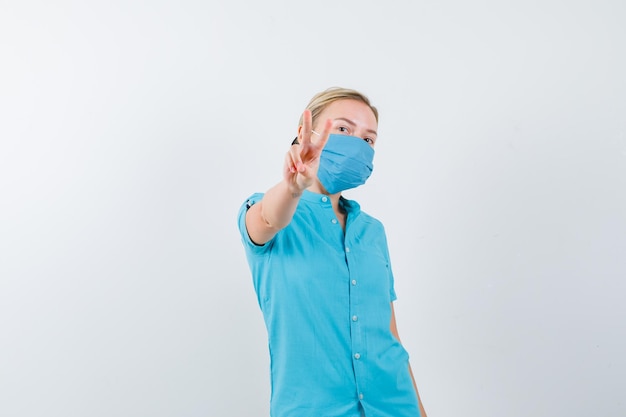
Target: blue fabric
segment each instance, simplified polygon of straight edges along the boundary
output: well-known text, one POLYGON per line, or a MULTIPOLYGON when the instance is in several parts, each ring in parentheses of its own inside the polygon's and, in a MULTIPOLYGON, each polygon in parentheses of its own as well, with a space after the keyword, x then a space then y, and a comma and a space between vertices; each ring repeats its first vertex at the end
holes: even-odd
POLYGON ((365 183, 370 176, 373 170, 374 149, 366 142, 362 139, 357 137, 344 135, 331 134, 320 156, 320 161, 317 175, 319 180, 329 194, 334 194, 339 192, 357 187, 365 183))
POLYGON ((408 354, 390 331, 391 303, 396 297, 384 228, 379 221, 361 211, 358 203, 342 198, 340 203, 347 213, 345 237, 327 196, 305 191, 291 223, 263 246, 255 245, 248 236, 245 225, 246 209, 261 200, 263 194, 253 194, 242 206, 239 213, 239 227, 268 334, 271 363, 271 417, 361 417, 360 405, 368 417, 419 417, 418 402, 408 368, 408 354))

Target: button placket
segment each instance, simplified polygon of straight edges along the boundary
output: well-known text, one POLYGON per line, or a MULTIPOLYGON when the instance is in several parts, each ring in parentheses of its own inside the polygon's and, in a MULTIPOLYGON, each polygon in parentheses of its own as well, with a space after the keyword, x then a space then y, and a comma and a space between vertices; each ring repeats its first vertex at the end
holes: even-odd
MULTIPOLYGON (((351 277, 349 282, 350 314, 349 318, 350 322, 352 343, 351 342, 352 352, 352 359, 354 362, 354 372, 359 394, 363 386, 362 376, 364 371, 363 367, 367 364, 363 363, 361 327, 360 324, 360 318, 358 314, 358 294, 359 289, 357 277, 353 275, 358 273, 358 267, 356 268, 351 268, 351 277)), ((346 261, 350 264, 354 247, 353 243, 347 235, 344 247, 346 257, 346 261)), ((358 397, 362 400, 362 394, 358 397)))

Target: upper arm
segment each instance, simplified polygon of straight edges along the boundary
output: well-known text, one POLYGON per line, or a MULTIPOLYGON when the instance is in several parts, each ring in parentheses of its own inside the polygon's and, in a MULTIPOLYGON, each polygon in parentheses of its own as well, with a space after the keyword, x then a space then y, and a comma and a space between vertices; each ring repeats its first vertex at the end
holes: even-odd
POLYGON ((257 245, 263 245, 272 239, 277 234, 280 229, 271 226, 264 218, 262 214, 262 206, 263 202, 262 200, 257 203, 250 205, 247 210, 245 217, 245 222, 246 230, 251 241, 257 245))

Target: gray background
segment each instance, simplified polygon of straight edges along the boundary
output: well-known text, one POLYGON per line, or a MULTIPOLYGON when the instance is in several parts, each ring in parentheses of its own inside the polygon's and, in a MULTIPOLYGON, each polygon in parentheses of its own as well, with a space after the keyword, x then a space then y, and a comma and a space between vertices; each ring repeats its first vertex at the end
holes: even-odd
POLYGON ((282 160, 309 97, 335 84, 367 93, 381 113, 374 174, 366 186, 345 194, 386 225, 396 279, 398 324, 429 416, 626 416, 626 302, 626 4, 622 1, 295 1, 171 1, 0 1, 0 416, 267 416, 270 380, 266 335, 236 226, 236 211, 249 193, 266 190, 280 179, 282 160))

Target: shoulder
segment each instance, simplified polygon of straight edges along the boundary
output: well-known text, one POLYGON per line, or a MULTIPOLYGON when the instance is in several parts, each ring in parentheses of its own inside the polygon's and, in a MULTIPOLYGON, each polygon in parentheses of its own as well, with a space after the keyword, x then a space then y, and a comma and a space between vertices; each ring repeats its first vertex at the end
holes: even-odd
POLYGON ((341 197, 341 200, 340 200, 342 208, 350 215, 355 217, 359 216, 360 220, 365 221, 372 224, 379 224, 382 228, 382 222, 378 219, 372 215, 362 210, 361 206, 356 200, 352 200, 341 197))
POLYGON ((359 221, 369 229, 384 236, 385 234, 385 228, 382 222, 377 218, 365 212, 361 211, 359 217, 359 221))
POLYGON ((360 204, 354 200, 349 200, 342 197, 342 207, 347 211, 348 215, 355 219, 355 223, 359 224, 363 228, 380 233, 384 235, 385 231, 383 223, 379 219, 372 215, 362 210, 360 204))

